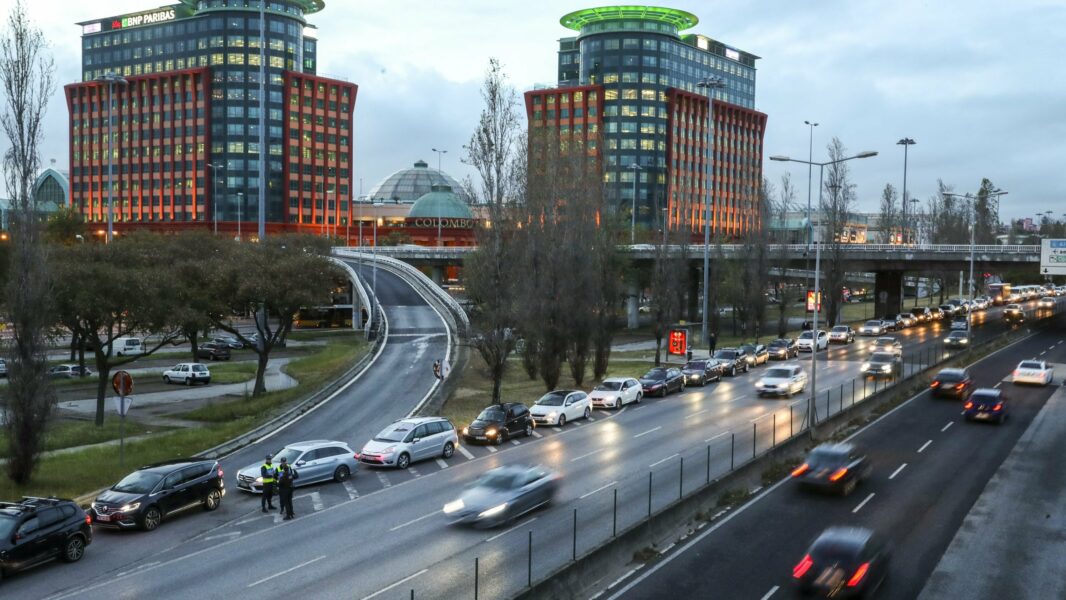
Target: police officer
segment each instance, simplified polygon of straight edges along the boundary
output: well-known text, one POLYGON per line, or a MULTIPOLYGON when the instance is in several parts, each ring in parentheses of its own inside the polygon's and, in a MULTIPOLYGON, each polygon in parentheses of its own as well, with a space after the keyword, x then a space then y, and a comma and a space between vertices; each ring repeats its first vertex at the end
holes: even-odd
POLYGON ((284 514, 284 520, 288 520, 294 518, 292 502, 294 483, 299 476, 296 470, 287 463, 286 457, 282 457, 278 470, 278 487, 280 506, 280 512, 284 514))
POLYGON ((268 454, 265 458, 265 462, 261 467, 261 474, 263 489, 261 500, 262 513, 275 508, 272 503, 276 479, 277 479, 277 468, 272 463, 272 456, 268 454))

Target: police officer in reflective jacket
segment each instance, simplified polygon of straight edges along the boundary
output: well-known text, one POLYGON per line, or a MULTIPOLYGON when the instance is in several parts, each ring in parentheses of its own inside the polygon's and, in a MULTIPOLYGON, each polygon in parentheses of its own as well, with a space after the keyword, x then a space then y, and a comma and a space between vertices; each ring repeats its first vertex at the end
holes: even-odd
POLYGON ((272 456, 268 454, 265 458, 265 463, 261 467, 261 474, 263 490, 261 501, 262 512, 266 512, 275 508, 272 503, 276 479, 277 479, 277 468, 272 463, 272 456))
POLYGON ((294 516, 293 511, 292 500, 295 481, 299 476, 297 471, 288 464, 286 457, 282 457, 278 470, 278 488, 280 504, 280 512, 285 514, 284 520, 291 520, 294 516))

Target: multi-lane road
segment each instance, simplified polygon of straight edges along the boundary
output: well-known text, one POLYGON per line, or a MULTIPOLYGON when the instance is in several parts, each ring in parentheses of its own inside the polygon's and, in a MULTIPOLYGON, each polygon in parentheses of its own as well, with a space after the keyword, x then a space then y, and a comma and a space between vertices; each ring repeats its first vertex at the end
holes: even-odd
MULTIPOLYGON (((788 410, 790 401, 758 399, 753 386, 764 367, 745 375, 610 413, 594 410, 594 420, 538 430, 533 438, 515 440, 500 447, 465 446, 450 459, 420 462, 405 471, 362 469, 349 482, 305 487, 297 492, 295 521, 280 522, 276 516, 260 514, 258 499, 233 490, 234 470, 289 442, 322 437, 347 441, 357 448, 384 424, 417 404, 433 382, 429 366, 445 349, 444 324, 415 293, 384 271, 378 273, 378 291, 390 323, 389 340, 375 367, 338 398, 263 443, 224 460, 230 492, 218 513, 185 515, 149 534, 101 531, 80 564, 49 566, 5 582, 4 592, 39 598, 89 598, 142 597, 171 598, 241 596, 339 598, 409 598, 412 589, 419 598, 472 597, 475 557, 478 561, 480 598, 503 598, 525 586, 529 531, 533 531, 534 579, 565 563, 570 558, 573 510, 581 512, 578 555, 610 533, 614 489, 619 489, 619 524, 633 522, 647 511, 648 471, 655 477, 651 501, 654 509, 672 501, 681 490, 690 490, 703 482, 703 469, 687 469, 679 482, 679 458, 712 443, 718 458, 731 430, 788 410), (482 531, 449 526, 439 509, 463 486, 494 465, 541 462, 564 475, 556 503, 500 530, 482 531)), ((854 345, 832 348, 819 363, 819 387, 825 389, 852 382, 869 350, 870 338, 860 338, 854 345)), ((925 325, 898 333, 908 355, 941 343, 947 325, 925 325)), ((993 310, 978 335, 985 338, 1004 330, 993 310)), ((788 419, 780 419, 773 430, 787 436, 788 419)))

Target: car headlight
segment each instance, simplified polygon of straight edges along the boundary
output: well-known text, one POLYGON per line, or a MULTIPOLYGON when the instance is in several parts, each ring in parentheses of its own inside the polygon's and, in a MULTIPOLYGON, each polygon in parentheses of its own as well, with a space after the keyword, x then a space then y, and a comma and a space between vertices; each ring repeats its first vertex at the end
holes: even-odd
POLYGON ((141 504, 140 502, 134 502, 121 507, 118 512, 129 512, 137 510, 141 504))
POLYGON ((890 364, 886 364, 881 367, 881 370, 886 372, 891 371, 891 366, 890 364))
POLYGON ((494 429, 490 429, 486 431, 486 436, 490 437, 494 437, 497 435, 497 431, 494 429))
POLYGON ((469 431, 469 427, 464 427, 463 429, 463 433, 464 435, 468 435, 469 431))
POLYGON ((262 476, 260 476, 255 478, 255 483, 262 484, 263 480, 262 476))
POLYGON ((553 420, 557 418, 558 414, 557 412, 553 411, 547 415, 548 420, 553 420))
POLYGON ((506 510, 509 505, 505 502, 479 513, 478 518, 489 518, 500 514, 506 510))
POLYGON ((459 499, 448 503, 444 505, 443 510, 444 514, 451 514, 459 511, 463 509, 465 505, 462 499, 459 499))
POLYGON ((379 452, 383 455, 388 455, 392 454, 395 449, 395 446, 390 446, 379 452))
POLYGON ((861 367, 862 370, 869 370, 871 365, 869 364, 871 363, 863 363, 861 367))
POLYGON ((766 386, 765 385, 763 381, 760 380, 755 383, 755 387, 758 389, 761 389, 766 386))

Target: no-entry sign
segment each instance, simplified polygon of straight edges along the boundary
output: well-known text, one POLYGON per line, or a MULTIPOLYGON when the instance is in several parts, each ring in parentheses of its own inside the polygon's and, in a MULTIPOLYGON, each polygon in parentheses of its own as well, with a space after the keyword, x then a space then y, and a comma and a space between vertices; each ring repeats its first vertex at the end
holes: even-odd
POLYGON ((133 390, 133 378, 128 372, 123 370, 124 371, 117 371, 112 378, 112 385, 116 394, 123 397, 131 395, 133 390))

